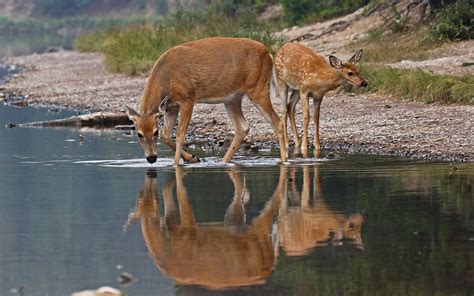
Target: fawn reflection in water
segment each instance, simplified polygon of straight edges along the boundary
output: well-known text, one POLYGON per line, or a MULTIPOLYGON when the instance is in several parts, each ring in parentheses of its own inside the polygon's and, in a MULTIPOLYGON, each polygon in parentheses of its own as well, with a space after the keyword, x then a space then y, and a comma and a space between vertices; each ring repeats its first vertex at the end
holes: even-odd
POLYGON ((301 256, 307 254, 318 246, 325 246, 329 244, 338 245, 342 245, 344 239, 355 245, 359 249, 363 250, 363 243, 361 237, 361 230, 364 218, 359 214, 355 214, 347 217, 331 209, 324 200, 321 188, 319 167, 315 167, 303 166, 303 183, 301 193, 297 191, 295 179, 295 168, 291 168, 290 175, 291 182, 289 188, 289 198, 284 199, 281 205, 279 216, 279 235, 280 245, 285 251, 288 256, 301 256), (313 181, 314 191, 311 195, 311 179, 310 170, 314 170, 313 181), (288 199, 300 205, 288 207, 288 199))
MULTIPOLYGON (((127 226, 140 219, 142 233, 147 247, 155 263, 162 273, 175 280, 178 284, 195 285, 217 290, 264 284, 276 265, 279 247, 283 248, 287 256, 298 256, 307 254, 318 245, 325 242, 342 243, 342 237, 354 240, 357 247, 363 249, 360 234, 363 219, 361 215, 353 215, 348 218, 329 209, 322 198, 319 182, 319 170, 315 168, 314 181, 315 201, 310 202, 310 185, 309 167, 303 167, 303 183, 301 195, 301 205, 297 207, 288 207, 288 190, 293 199, 299 195, 294 181, 288 178, 287 169, 282 166, 279 172, 279 178, 275 190, 258 215, 248 226, 245 221, 245 205, 250 196, 240 172, 236 169, 229 170, 228 174, 234 188, 234 195, 222 221, 201 223, 196 222, 183 180, 185 173, 181 167, 176 167, 175 176, 165 183, 161 192, 164 204, 164 217, 160 215, 156 172, 148 172, 142 187, 138 194, 135 209, 130 213, 127 226), (176 189, 176 205, 173 190, 176 189)), ((296 168, 291 168, 290 176, 294 177, 296 168)))

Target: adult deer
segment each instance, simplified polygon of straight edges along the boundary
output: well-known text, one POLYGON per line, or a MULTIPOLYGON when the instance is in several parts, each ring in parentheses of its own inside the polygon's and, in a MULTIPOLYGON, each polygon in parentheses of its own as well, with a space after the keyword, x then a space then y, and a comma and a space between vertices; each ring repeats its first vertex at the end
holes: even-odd
POLYGON ((287 119, 289 114, 296 151, 300 149, 303 154, 307 154, 307 141, 308 127, 310 118, 309 111, 309 97, 313 97, 314 111, 314 140, 315 154, 319 155, 320 148, 319 127, 319 118, 321 102, 325 93, 338 87, 345 81, 357 87, 367 87, 367 82, 361 78, 359 69, 356 65, 360 62, 362 51, 361 49, 351 57, 347 63, 342 63, 341 60, 334 56, 329 56, 329 64, 326 62, 324 57, 315 53, 309 48, 303 45, 296 43, 287 43, 277 52, 275 60, 275 66, 276 82, 282 105, 282 118, 284 123, 285 135, 285 147, 288 147, 288 138, 286 133, 287 119), (295 109, 296 105, 300 99, 300 95, 302 99, 303 123, 303 137, 301 142, 296 126, 295 119, 295 109), (292 92, 288 103, 288 90, 291 88, 292 92))
MULTIPOLYGON (((296 189, 295 181, 291 183, 288 195, 294 198, 297 196, 301 197, 299 206, 288 207, 288 201, 284 200, 281 204, 279 216, 279 236, 280 244, 288 256, 301 256, 306 254, 319 245, 327 245, 329 241, 336 245, 341 245, 344 238, 358 249, 363 249, 363 244, 361 236, 361 230, 364 219, 361 214, 354 214, 348 217, 333 210, 326 204, 323 198, 321 189, 319 168, 315 168, 313 183, 314 185, 314 195, 312 199, 310 191, 311 185, 309 166, 303 167, 303 184, 300 196, 296 189)), ((293 180, 295 180, 295 172, 293 167, 290 175, 293 180)))
MULTIPOLYGON (((279 139, 281 162, 287 161, 287 153, 284 138, 283 124, 273 107, 270 98, 270 84, 273 66, 272 58, 265 46, 257 41, 241 38, 231 38, 216 37, 194 41, 174 47, 165 52, 156 62, 149 77, 141 99, 139 112, 127 107, 128 116, 134 122, 139 140, 148 163, 154 163, 157 158, 157 142, 159 130, 157 120, 160 114, 164 111, 164 126, 161 134, 163 141, 175 151, 174 164, 178 165, 181 157, 188 162, 194 162, 199 161, 195 156, 183 150, 184 137, 190 121, 194 106, 198 103, 206 103, 210 104, 223 103, 235 130, 235 135, 232 142, 223 159, 224 162, 229 162, 239 147, 250 128, 243 115, 241 105, 242 99, 245 94, 271 124, 279 139), (171 137, 171 132, 179 112, 180 117, 176 135, 176 144, 171 137)), ((209 113, 209 120, 214 117, 209 113)))
POLYGON ((189 202, 188 195, 183 179, 184 175, 182 169, 178 167, 175 172, 175 177, 166 182, 163 188, 164 217, 160 217, 160 208, 158 204, 157 181, 156 175, 146 175, 144 184, 137 197, 136 208, 129 216, 128 225, 133 221, 139 219, 141 223, 141 229, 147 247, 156 265, 162 273, 174 279, 177 283, 185 285, 196 285, 216 290, 263 284, 271 273, 276 263, 278 252, 277 242, 271 236, 273 229, 274 217, 277 213, 286 191, 286 169, 282 168, 278 184, 272 196, 258 216, 248 226, 245 222, 245 203, 249 194, 240 175, 237 171, 230 171, 229 175, 234 187, 234 194, 232 202, 228 208, 223 222, 210 222, 198 223, 195 219, 192 206, 189 202), (174 201, 173 194, 175 188, 178 207, 174 201))

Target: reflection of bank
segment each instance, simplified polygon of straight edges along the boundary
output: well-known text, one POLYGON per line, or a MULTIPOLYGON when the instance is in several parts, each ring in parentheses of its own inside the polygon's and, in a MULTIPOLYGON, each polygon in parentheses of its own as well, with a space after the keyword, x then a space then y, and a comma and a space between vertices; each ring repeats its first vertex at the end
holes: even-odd
POLYGON ((336 212, 328 207, 324 200, 321 189, 319 168, 315 167, 303 166, 303 184, 301 194, 297 191, 295 182, 296 168, 291 168, 290 175, 292 180, 289 190, 289 197, 300 205, 289 207, 287 198, 281 203, 281 207, 279 215, 279 235, 280 245, 285 251, 288 256, 298 256, 305 255, 318 246, 325 246, 329 244, 338 245, 342 245, 343 241, 353 244, 359 249, 363 249, 363 243, 361 237, 361 229, 363 222, 363 217, 359 214, 355 214, 348 217, 336 212), (311 181, 310 170, 314 170, 313 182, 314 188, 313 194, 311 194, 311 181))
POLYGON ((263 284, 275 265, 278 247, 272 237, 273 221, 286 191, 286 169, 281 170, 278 184, 272 196, 259 215, 254 219, 250 225, 245 225, 245 214, 244 201, 248 194, 240 175, 237 171, 230 171, 229 175, 234 187, 234 195, 233 200, 227 210, 223 223, 196 223, 183 180, 183 171, 178 166, 174 178, 165 184, 163 189, 164 217, 160 219, 158 203, 157 184, 156 174, 148 174, 138 195, 135 210, 130 214, 129 223, 136 219, 140 219, 144 239, 157 267, 165 274, 181 284, 205 286, 210 289, 223 289, 235 287, 263 284), (173 198, 173 191, 176 187, 177 208, 173 198))

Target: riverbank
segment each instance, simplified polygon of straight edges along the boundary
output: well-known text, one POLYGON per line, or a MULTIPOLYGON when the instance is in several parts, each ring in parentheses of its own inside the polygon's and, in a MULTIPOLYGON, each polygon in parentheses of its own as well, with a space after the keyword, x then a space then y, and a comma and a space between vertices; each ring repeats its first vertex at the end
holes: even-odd
MULTIPOLYGON (((474 161, 474 105, 445 105, 403 101, 379 94, 352 94, 331 92, 322 101, 320 130, 323 149, 336 149, 351 153, 390 155, 397 155, 421 159, 451 161, 474 161)), ((107 73, 103 65, 103 56, 95 53, 80 53, 73 51, 59 52, 8 58, 7 63, 24 66, 29 69, 3 86, 3 93, 19 94, 31 105, 46 105, 92 111, 114 111, 123 110, 123 104, 137 107, 147 77, 129 77, 124 75, 107 73)), ((212 105, 200 104, 196 106, 188 133, 187 142, 223 141, 232 129, 223 105, 212 105)), ((244 114, 251 127, 246 146, 255 146, 259 148, 273 148, 277 146, 272 128, 248 100, 244 100, 243 106, 244 114)), ((280 111, 280 100, 273 100, 275 110, 280 111)), ((301 113, 298 108, 298 125, 301 126, 301 113)), ((314 134, 311 126, 310 135, 314 134)))

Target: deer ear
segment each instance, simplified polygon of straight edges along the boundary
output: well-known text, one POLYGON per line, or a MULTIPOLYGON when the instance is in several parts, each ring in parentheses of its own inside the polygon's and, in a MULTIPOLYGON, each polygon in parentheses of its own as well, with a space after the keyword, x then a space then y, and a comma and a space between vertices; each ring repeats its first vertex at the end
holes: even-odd
POLYGON ((360 62, 363 50, 361 49, 355 53, 349 60, 348 63, 354 64, 355 65, 359 63, 360 62))
POLYGON ((139 113, 130 107, 129 107, 126 105, 124 105, 124 106, 126 110, 126 112, 130 120, 134 121, 140 116, 139 113))
POLYGON ((170 98, 168 97, 170 96, 165 96, 161 101, 158 109, 158 113, 161 113, 161 116, 165 111, 166 113, 167 106, 170 98))
POLYGON ((340 59, 332 55, 329 56, 329 61, 331 66, 337 69, 342 69, 343 67, 343 65, 340 59))

